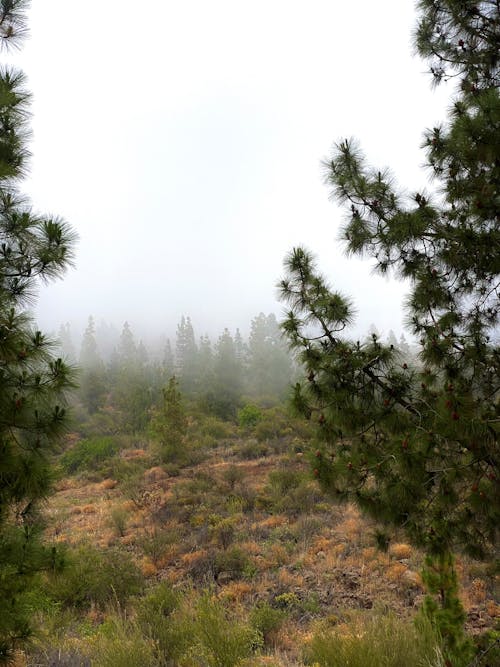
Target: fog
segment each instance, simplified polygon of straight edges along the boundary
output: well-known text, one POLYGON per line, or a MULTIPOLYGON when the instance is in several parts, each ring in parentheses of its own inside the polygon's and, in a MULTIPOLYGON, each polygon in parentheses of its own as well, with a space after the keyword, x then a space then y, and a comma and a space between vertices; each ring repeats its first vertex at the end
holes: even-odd
POLYGON ((97 6, 66 0, 34 2, 29 16, 30 36, 21 52, 10 58, 26 72, 33 97, 32 170, 24 186, 37 210, 65 217, 79 234, 75 265, 62 280, 41 289, 35 315, 42 328, 56 331, 64 321, 81 331, 90 315, 119 329, 127 319, 137 336, 171 335, 182 314, 190 316, 197 334, 217 335, 225 327, 247 331, 252 317, 261 312, 281 314, 283 307, 276 299, 276 284, 282 274, 282 259, 292 247, 301 243, 313 251, 332 285, 354 298, 358 313, 354 336, 375 323, 380 332, 403 332, 402 302, 406 285, 374 276, 369 262, 345 258, 338 236, 343 215, 322 182, 321 163, 335 140, 357 136, 373 166, 390 166, 400 183, 412 190, 428 185, 420 145, 423 130, 442 120, 448 91, 432 91, 424 63, 412 56, 411 33, 415 23, 414 0, 364 0, 354 3, 320 0, 308 3, 286 0, 213 0, 153 1, 106 0, 97 6))

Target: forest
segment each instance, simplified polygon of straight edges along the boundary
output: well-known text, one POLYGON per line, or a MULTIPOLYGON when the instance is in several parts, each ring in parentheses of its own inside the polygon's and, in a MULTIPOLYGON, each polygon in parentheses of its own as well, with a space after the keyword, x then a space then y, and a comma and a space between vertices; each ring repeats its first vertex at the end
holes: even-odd
MULTIPOLYGON (((423 143, 433 191, 400 191, 389 172, 370 167, 356 140, 340 139, 323 165, 326 184, 346 214, 340 237, 348 253, 371 258, 375 271, 409 282, 405 310, 408 335, 380 334, 374 326, 358 340, 352 333, 355 305, 321 273, 317 256, 302 246, 293 247, 284 259, 283 275, 277 286, 285 314, 260 313, 234 331, 224 327, 215 339, 200 333, 187 314, 155 343, 141 341, 127 321, 120 331, 90 315, 82 335, 65 321, 55 337, 42 333, 31 315, 38 285, 61 278, 76 254, 76 230, 60 217, 38 214, 21 190, 29 164, 30 97, 23 73, 8 65, 0 73, 0 664, 22 667, 489 667, 500 665, 500 606, 498 598, 498 535, 500 499, 498 449, 500 353, 498 348, 500 141, 499 51, 500 7, 495 0, 419 0, 414 43, 436 86, 453 79, 457 84, 445 124, 425 131, 423 143)), ((0 0, 0 39, 7 50, 25 39, 28 3, 23 0, 0 0)))

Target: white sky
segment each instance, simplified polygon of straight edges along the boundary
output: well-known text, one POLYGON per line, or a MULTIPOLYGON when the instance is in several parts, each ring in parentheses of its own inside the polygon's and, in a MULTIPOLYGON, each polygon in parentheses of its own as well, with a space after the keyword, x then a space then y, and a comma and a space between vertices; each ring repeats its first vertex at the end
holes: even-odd
POLYGON ((96 5, 74 0, 46 0, 34 3, 30 15, 30 38, 13 60, 25 70, 34 99, 32 172, 26 186, 37 211, 59 214, 72 223, 80 236, 76 267, 61 281, 41 290, 36 316, 44 329, 57 329, 61 322, 72 321, 76 330, 90 315, 120 325, 127 319, 136 333, 173 331, 182 314, 191 315, 197 333, 219 334, 225 326, 247 330, 251 318, 261 311, 281 313, 274 286, 282 275, 282 258, 294 245, 303 244, 318 255, 321 267, 335 286, 353 297, 358 310, 358 331, 365 332, 372 322, 382 331, 402 332, 401 302, 405 286, 372 275, 370 263, 345 258, 337 238, 343 212, 329 200, 319 165, 335 140, 357 136, 373 166, 391 166, 399 182, 413 190, 427 183, 420 146, 423 129, 443 120, 447 91, 431 91, 425 64, 412 56, 411 33, 416 20, 412 0, 308 0, 210 0, 104 0, 96 5))

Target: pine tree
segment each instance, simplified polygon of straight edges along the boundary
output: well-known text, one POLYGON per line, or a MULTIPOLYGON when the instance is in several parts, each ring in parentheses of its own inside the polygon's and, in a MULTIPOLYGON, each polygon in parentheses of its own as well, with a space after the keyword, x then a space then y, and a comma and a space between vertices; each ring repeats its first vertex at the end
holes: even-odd
POLYGON ((179 378, 182 389, 186 392, 192 392, 196 389, 197 371, 197 354, 198 354, 193 327, 190 318, 182 316, 181 321, 177 327, 175 356, 176 362, 176 374, 179 378))
POLYGON ((118 353, 114 362, 114 372, 112 394, 112 400, 122 413, 123 426, 127 431, 136 432, 144 428, 150 417, 149 412, 157 397, 161 380, 161 370, 149 364, 149 355, 142 341, 137 346, 129 324, 125 321, 119 343, 118 353))
POLYGON ((58 337, 58 341, 60 350, 62 354, 63 358, 67 359, 71 363, 76 363, 76 355, 71 333, 71 328, 69 322, 68 322, 60 326, 58 337))
POLYGON ((93 316, 89 316, 87 325, 82 338, 79 360, 80 365, 85 368, 92 369, 99 368, 102 364, 102 360, 100 356, 95 336, 95 324, 93 316))
POLYGON ((160 448, 159 454, 163 463, 185 463, 189 460, 185 438, 188 424, 176 377, 171 377, 166 388, 162 389, 162 399, 161 407, 154 412, 151 422, 151 430, 154 436, 158 439, 160 448))
POLYGON ((286 259, 287 276, 281 283, 282 298, 292 306, 283 327, 305 366, 307 381, 295 389, 295 404, 302 413, 317 422, 319 446, 314 458, 314 475, 338 501, 352 500, 387 527, 402 528, 413 543, 423 547, 429 556, 427 581, 440 581, 440 615, 434 615, 452 653, 460 650, 460 611, 452 569, 452 552, 460 550, 478 558, 490 558, 494 552, 499 522, 498 415, 499 368, 498 327, 500 251, 499 214, 500 184, 500 103, 498 85, 500 19, 497 1, 420 0, 416 45, 419 54, 429 59, 435 84, 452 77, 459 81, 446 124, 425 132, 424 145, 436 185, 434 193, 416 192, 408 197, 397 190, 388 171, 369 169, 355 141, 340 141, 324 168, 334 197, 348 206, 347 221, 341 233, 349 253, 373 257, 377 271, 406 278, 411 286, 407 304, 408 327, 420 344, 420 361, 416 367, 376 337, 361 344, 350 341, 344 333, 355 317, 351 300, 331 288, 318 272, 311 254, 298 247, 286 259))
POLYGON ((81 367, 80 372, 79 394, 84 405, 90 414, 94 414, 102 405, 106 392, 105 370, 104 365, 99 353, 95 335, 95 324, 93 316, 89 316, 88 323, 83 335, 81 346, 79 361, 81 367))
POLYGON ((169 378, 173 376, 174 370, 174 357, 170 340, 171 339, 167 338, 165 344, 163 355, 162 366, 162 373, 163 377, 169 378))
POLYGON ((207 396, 207 402, 210 409, 221 418, 228 419, 235 417, 242 390, 242 367, 236 355, 236 350, 233 337, 226 327, 219 338, 215 347, 214 368, 214 376, 212 389, 207 396))
POLYGON ((208 335, 200 337, 198 348, 197 388, 200 395, 205 395, 209 392, 214 380, 214 357, 212 349, 212 345, 208 335))
MULTIPOLYGON (((72 385, 70 368, 60 359, 53 357, 52 350, 58 346, 36 329, 27 311, 27 306, 33 302, 38 282, 58 278, 71 263, 74 234, 64 221, 35 213, 18 191, 19 184, 27 169, 28 152, 26 144, 29 96, 25 89, 23 74, 11 68, 2 68, 0 74, 0 662, 8 662, 15 646, 30 636, 33 611, 32 583, 38 571, 55 565, 55 552, 44 547, 39 538, 41 527, 37 509, 40 500, 48 494, 52 477, 49 456, 55 443, 66 427, 65 396, 72 385)), ((20 0, 0 1, 0 39, 3 45, 16 44, 25 32, 24 13, 27 3, 20 0)))
POLYGON ((266 315, 262 313, 252 319, 248 350, 248 367, 247 371, 249 388, 250 393, 261 397, 266 395, 280 397, 288 389, 292 375, 292 367, 290 355, 283 340, 278 323, 274 314, 266 315))

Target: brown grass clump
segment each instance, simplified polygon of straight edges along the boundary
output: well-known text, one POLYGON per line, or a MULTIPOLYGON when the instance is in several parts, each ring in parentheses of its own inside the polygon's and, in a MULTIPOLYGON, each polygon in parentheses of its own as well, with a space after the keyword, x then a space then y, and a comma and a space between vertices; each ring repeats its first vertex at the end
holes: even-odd
POLYGON ((397 562, 392 564, 385 573, 385 577, 390 581, 395 583, 402 581, 403 576, 407 570, 407 566, 401 563, 397 562))
POLYGON ((495 602, 496 601, 491 600, 487 600, 486 603, 486 610, 489 615, 493 618, 500 618, 500 605, 495 602))
POLYGON ((182 555, 181 560, 184 566, 188 567, 201 560, 206 558, 208 552, 202 549, 182 555))
POLYGON ((286 589, 290 589, 296 587, 303 587, 304 583, 304 578, 301 574, 297 573, 292 573, 287 570, 283 568, 279 571, 277 578, 278 584, 280 588, 286 589))
POLYGON ((151 577, 157 574, 157 568, 153 562, 147 557, 144 557, 140 562, 140 567, 142 574, 146 577, 151 577))
POLYGON ((366 527, 360 519, 359 515, 354 515, 350 512, 345 520, 338 524, 335 529, 336 534, 345 538, 351 543, 360 544, 366 534, 366 527))
POLYGON ((253 540, 248 541, 240 542, 240 546, 243 551, 249 555, 254 556, 261 554, 263 549, 261 544, 253 540))
POLYGON ((113 479, 108 478, 104 480, 103 480, 100 485, 101 489, 105 490, 109 490, 113 489, 117 486, 118 482, 117 481, 113 479))
POLYGON ((318 536, 314 541, 309 550, 309 553, 316 555, 321 551, 326 552, 330 550, 331 544, 331 540, 328 538, 322 536, 318 536))
POLYGON ((86 514, 94 514, 98 511, 97 510, 96 506, 92 504, 88 504, 81 507, 81 513, 86 514))
POLYGON ((280 527, 288 523, 287 517, 282 515, 273 515, 259 522, 259 527, 264 528, 272 529, 278 527, 280 527))
POLYGON ((248 583, 239 581, 235 581, 230 583, 225 587, 221 593, 221 598, 228 601, 236 603, 241 603, 245 599, 249 597, 253 594, 254 587, 248 583))
POLYGON ((147 453, 145 449, 133 449, 131 450, 127 450, 123 451, 121 455, 124 459, 128 460, 133 459, 143 458, 147 456, 147 453))
POLYGON ((405 543, 397 543, 392 545, 389 549, 389 553, 393 558, 397 560, 408 559, 412 556, 412 547, 405 543))
POLYGON ((286 564, 289 560, 289 556, 286 549, 280 544, 272 544, 269 549, 267 554, 267 558, 271 564, 271 567, 279 567, 286 564))

